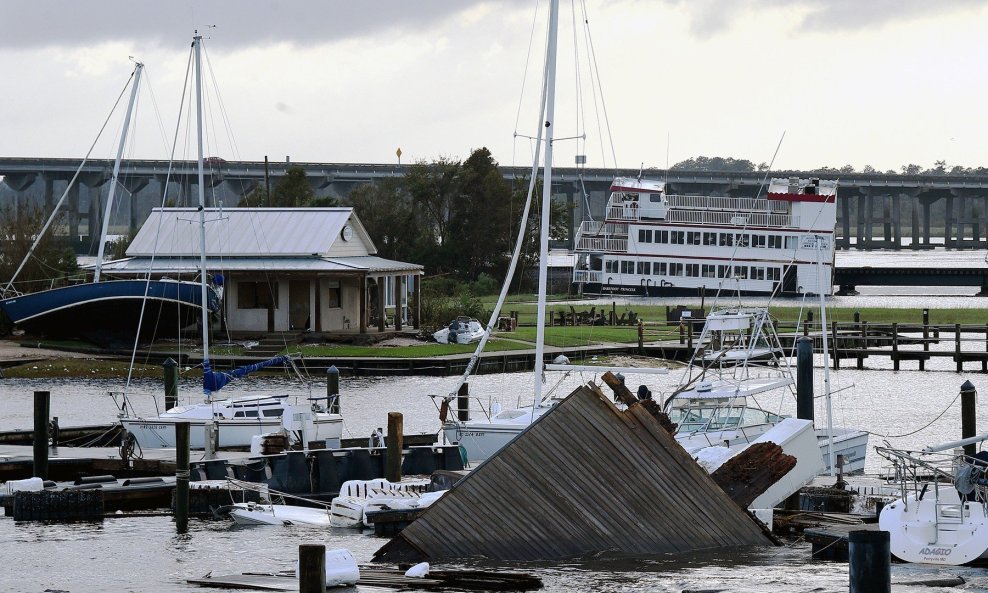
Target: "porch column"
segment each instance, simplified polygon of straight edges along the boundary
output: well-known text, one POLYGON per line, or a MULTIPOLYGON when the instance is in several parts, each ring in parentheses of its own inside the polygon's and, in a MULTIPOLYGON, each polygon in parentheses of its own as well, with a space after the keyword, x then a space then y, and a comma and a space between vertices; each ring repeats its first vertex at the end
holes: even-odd
POLYGON ((395 318, 394 328, 397 332, 402 330, 402 313, 403 291, 403 276, 399 275, 396 275, 394 284, 395 318))
POLYGON ((377 285, 378 313, 378 330, 383 333, 386 329, 385 321, 386 317, 385 310, 385 281, 386 277, 382 276, 378 278, 377 285))
POLYGON ((421 275, 415 273, 412 278, 413 284, 413 297, 414 301, 413 318, 413 328, 417 330, 420 329, 420 318, 421 284, 421 275))
POLYGON ((365 274, 360 277, 359 304, 359 331, 362 335, 367 332, 367 275, 365 274))

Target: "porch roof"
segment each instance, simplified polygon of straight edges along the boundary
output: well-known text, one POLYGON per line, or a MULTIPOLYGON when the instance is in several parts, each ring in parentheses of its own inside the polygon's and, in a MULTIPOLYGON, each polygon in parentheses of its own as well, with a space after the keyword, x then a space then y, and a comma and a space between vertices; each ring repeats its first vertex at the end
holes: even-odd
MULTIPOLYGON (((386 259, 374 256, 330 257, 310 257, 209 257, 206 261, 208 271, 227 272, 262 272, 267 273, 290 272, 306 272, 316 274, 349 273, 398 273, 421 274, 423 269, 421 265, 386 259)), ((132 257, 104 263, 102 269, 105 274, 120 276, 138 276, 150 272, 154 276, 177 274, 187 275, 199 273, 199 258, 171 258, 159 257, 154 259, 141 257, 132 257)), ((85 265, 83 269, 92 269, 94 265, 85 265)))

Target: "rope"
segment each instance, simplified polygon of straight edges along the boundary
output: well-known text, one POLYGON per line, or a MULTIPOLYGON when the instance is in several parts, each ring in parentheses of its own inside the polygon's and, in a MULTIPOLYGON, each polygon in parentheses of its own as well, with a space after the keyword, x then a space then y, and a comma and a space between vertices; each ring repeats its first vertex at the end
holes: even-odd
POLYGON ((866 431, 868 434, 884 438, 902 438, 916 434, 928 428, 940 419, 957 401, 960 397, 961 393, 959 391, 958 394, 954 399, 943 411, 927 424, 913 431, 898 435, 886 435, 870 431, 866 431))

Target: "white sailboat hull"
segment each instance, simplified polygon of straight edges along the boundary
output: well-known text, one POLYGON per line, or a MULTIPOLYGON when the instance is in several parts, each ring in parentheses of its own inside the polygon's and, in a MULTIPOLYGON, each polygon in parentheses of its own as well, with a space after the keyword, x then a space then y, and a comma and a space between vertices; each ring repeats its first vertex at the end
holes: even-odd
POLYGON ((943 565, 961 565, 980 559, 988 558, 988 517, 982 502, 961 500, 953 484, 939 485, 935 493, 932 488, 926 490, 920 500, 915 493, 908 495, 905 500, 899 499, 884 507, 879 518, 879 529, 890 532, 890 549, 895 556, 908 562, 943 565))
MULTIPOLYGON (((134 435, 141 448, 171 448, 176 446, 175 425, 180 422, 190 423, 189 441, 191 449, 205 449, 207 423, 212 422, 202 419, 156 417, 148 419, 134 418, 121 420, 123 428, 134 435)), ((262 419, 250 418, 246 419, 224 419, 215 421, 218 434, 218 446, 222 448, 249 447, 254 436, 281 431, 284 427, 280 418, 262 419)), ((343 422, 341 416, 336 416, 325 420, 315 420, 304 432, 305 441, 335 441, 337 447, 342 436, 343 422)))

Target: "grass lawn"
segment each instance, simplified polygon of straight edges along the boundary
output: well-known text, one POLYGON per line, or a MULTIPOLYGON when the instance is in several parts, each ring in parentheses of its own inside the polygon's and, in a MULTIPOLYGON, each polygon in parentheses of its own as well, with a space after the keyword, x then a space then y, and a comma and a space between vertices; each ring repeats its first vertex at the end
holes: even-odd
MULTIPOLYGON (((129 365, 128 361, 89 359, 58 359, 26 364, 3 370, 5 377, 12 378, 78 378, 82 377, 95 378, 119 378, 126 377, 129 365)), ((161 366, 151 365, 137 365, 134 370, 133 377, 160 379, 163 372, 161 366)))

